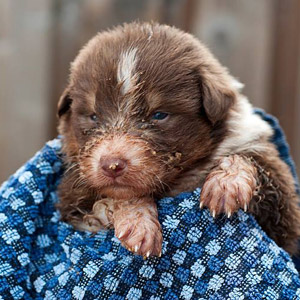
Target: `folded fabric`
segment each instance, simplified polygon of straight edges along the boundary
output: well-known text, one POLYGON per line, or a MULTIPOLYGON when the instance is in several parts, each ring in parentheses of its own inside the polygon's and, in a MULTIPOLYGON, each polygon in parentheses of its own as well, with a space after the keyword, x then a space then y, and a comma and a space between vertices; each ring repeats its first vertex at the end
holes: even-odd
MULTIPOLYGON (((58 199, 56 192, 63 171, 61 157, 61 144, 59 138, 50 142, 6 182, 0 188, 0 299, 109 299, 113 300, 162 299, 300 299, 300 281, 298 273, 289 255, 275 244, 261 229, 252 216, 240 211, 229 219, 222 217, 213 220, 208 210, 199 210, 200 188, 191 193, 183 193, 174 198, 165 198, 158 201, 159 219, 163 228, 163 253, 161 258, 152 257, 144 260, 123 248, 112 230, 99 232, 95 235, 74 230, 70 225, 60 221, 59 214, 54 207, 58 199)), ((275 120, 261 111, 257 111, 275 128, 274 141, 280 149, 283 158, 293 167, 284 138, 275 120)))

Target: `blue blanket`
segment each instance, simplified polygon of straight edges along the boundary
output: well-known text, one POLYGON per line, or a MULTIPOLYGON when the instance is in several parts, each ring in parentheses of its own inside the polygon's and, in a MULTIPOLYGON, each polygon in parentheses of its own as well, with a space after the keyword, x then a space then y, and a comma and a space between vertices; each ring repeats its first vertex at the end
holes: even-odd
MULTIPOLYGON (((163 254, 161 258, 150 258, 146 260, 132 254, 121 246, 113 230, 100 232, 95 235, 85 232, 77 232, 68 224, 61 222, 55 204, 58 200, 56 190, 63 172, 61 157, 61 144, 59 138, 50 142, 8 180, 0 188, 0 299, 109 299, 113 300, 160 299, 223 299, 300 299, 300 280, 296 269, 288 254, 276 245, 261 229, 252 216, 240 211, 230 219, 222 217, 213 220, 207 209, 199 210, 199 188, 191 193, 184 193, 174 198, 165 198, 158 201, 159 218, 163 228, 163 254)), ((256 111, 261 115, 275 128, 274 141, 278 147, 282 156, 290 166, 295 176, 295 170, 283 135, 276 120, 260 111, 256 111)))

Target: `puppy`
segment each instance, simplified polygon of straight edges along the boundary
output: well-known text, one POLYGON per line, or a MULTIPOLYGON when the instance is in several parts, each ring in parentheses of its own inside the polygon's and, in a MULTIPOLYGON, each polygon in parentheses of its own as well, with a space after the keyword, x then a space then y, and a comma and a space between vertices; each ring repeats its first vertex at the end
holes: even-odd
POLYGON ((269 141, 272 134, 270 126, 251 111, 252 107, 240 92, 241 86, 198 40, 189 34, 165 25, 132 23, 98 34, 82 49, 72 65, 69 83, 58 104, 59 131, 63 136, 63 151, 65 155, 66 170, 59 188, 60 202, 58 206, 63 220, 71 223, 78 229, 96 232, 104 228, 114 227, 116 235, 127 249, 144 256, 161 254, 162 236, 155 199, 168 195, 173 196, 184 191, 190 191, 202 186, 200 207, 208 207, 214 217, 223 213, 229 217, 240 208, 250 211, 270 237, 291 254, 295 253, 300 232, 300 213, 293 178, 286 164, 280 160, 277 150, 269 141))

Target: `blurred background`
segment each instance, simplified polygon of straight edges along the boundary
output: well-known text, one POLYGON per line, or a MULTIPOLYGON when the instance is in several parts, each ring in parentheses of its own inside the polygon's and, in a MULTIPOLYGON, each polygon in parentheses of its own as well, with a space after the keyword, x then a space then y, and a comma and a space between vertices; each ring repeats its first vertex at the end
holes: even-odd
POLYGON ((248 96, 253 104, 262 108, 278 117, 284 129, 299 171, 300 159, 300 0, 108 0, 24 0, 20 1, 0 0, 0 181, 4 180, 27 160, 48 140, 56 136, 56 104, 67 82, 69 65, 84 44, 99 31, 118 24, 134 20, 147 21, 152 20, 173 25, 192 33, 205 42, 222 63, 227 66, 232 74, 245 84, 244 94, 248 96))

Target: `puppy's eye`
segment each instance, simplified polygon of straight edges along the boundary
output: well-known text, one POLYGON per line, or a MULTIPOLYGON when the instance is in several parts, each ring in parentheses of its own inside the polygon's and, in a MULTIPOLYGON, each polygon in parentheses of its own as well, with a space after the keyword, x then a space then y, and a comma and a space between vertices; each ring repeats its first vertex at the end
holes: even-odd
POLYGON ((90 114, 90 119, 95 122, 99 119, 98 118, 96 114, 92 114, 91 116, 90 114))
POLYGON ((152 120, 164 120, 170 115, 167 113, 161 112, 157 112, 152 115, 152 120))

